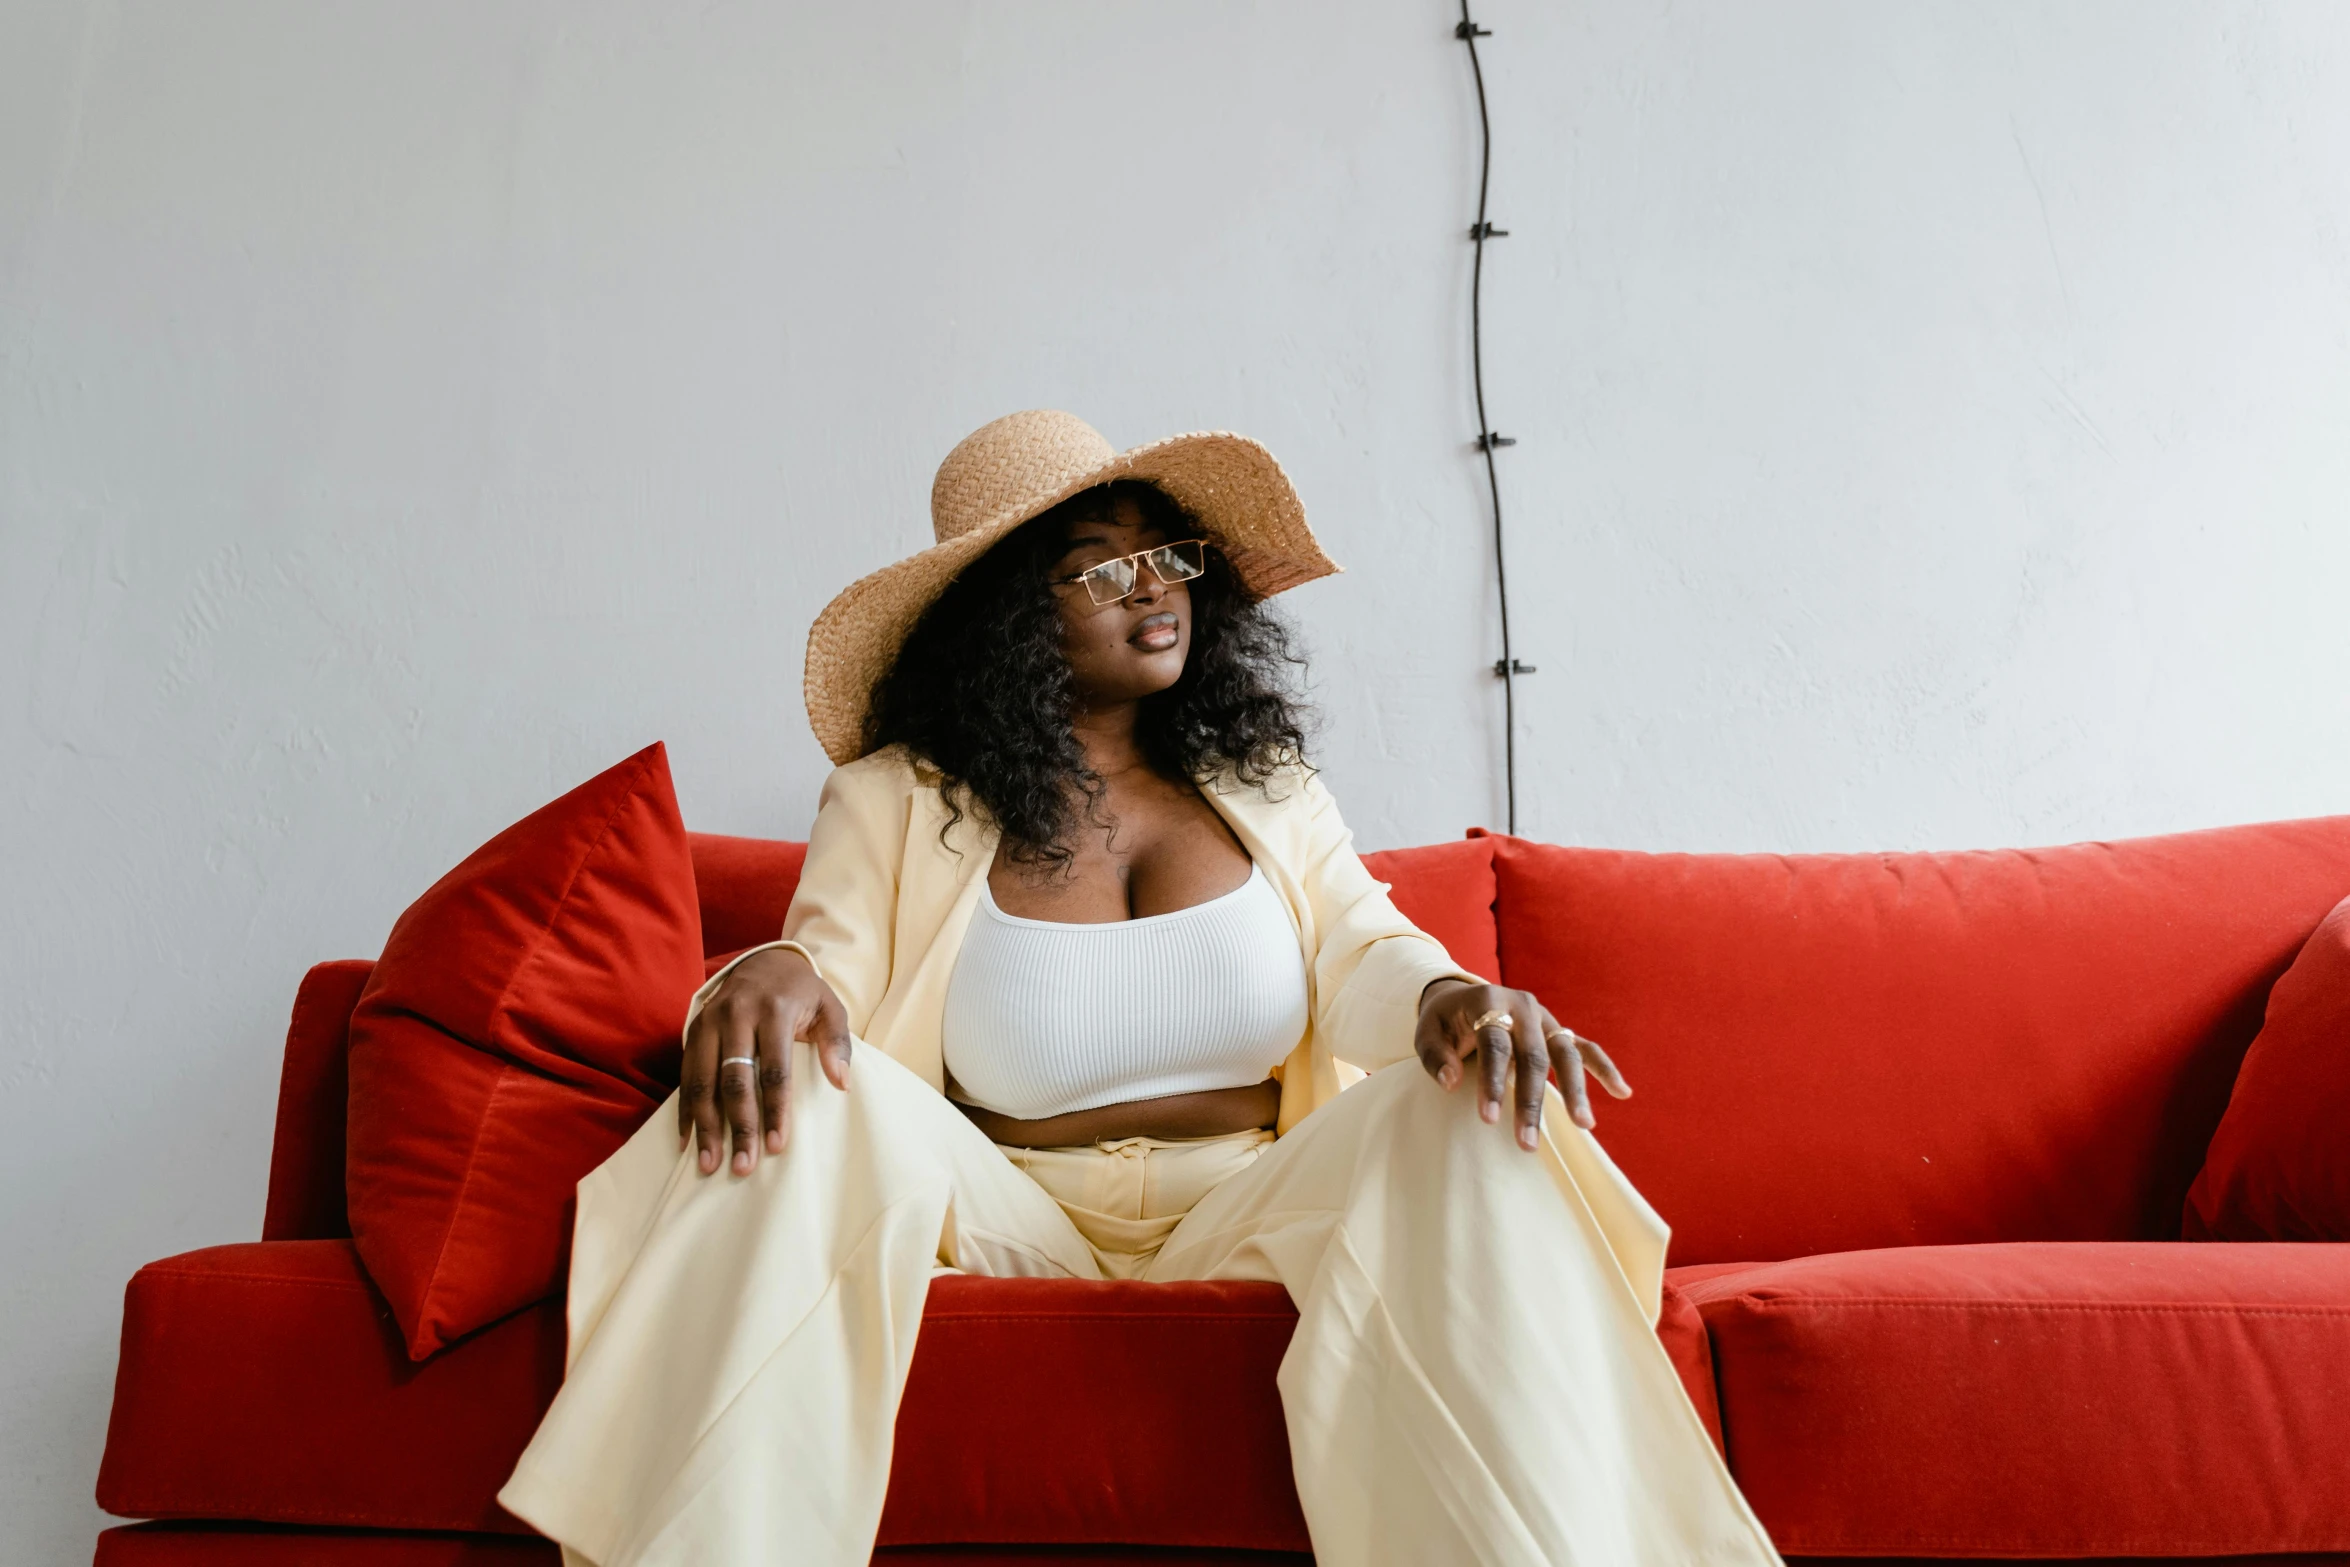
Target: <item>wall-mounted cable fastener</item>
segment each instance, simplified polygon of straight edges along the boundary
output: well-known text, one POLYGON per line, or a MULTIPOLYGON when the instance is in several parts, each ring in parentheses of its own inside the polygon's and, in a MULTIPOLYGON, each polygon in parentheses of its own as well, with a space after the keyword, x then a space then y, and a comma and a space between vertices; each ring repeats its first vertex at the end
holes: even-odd
POLYGON ((1479 436, 1476 443, 1480 451, 1487 451, 1517 445, 1516 438, 1504 436, 1488 430, 1479 436))
POLYGON ((1530 675, 1538 672, 1537 667, 1521 659, 1496 660, 1493 667, 1494 676, 1506 678, 1517 675, 1530 675))

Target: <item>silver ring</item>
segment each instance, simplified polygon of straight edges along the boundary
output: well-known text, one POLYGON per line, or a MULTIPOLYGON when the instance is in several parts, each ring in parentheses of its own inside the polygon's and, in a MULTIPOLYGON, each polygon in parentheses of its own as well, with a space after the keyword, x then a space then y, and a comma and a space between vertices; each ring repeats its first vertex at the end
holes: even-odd
POLYGON ((1515 1018, 1507 1009, 1492 1009, 1484 1013, 1470 1025, 1472 1032, 1480 1032, 1490 1027, 1496 1027, 1508 1032, 1514 1032, 1515 1018))
POLYGON ((722 1058, 718 1065, 721 1072, 729 1065, 740 1063, 753 1066, 755 1071, 757 1064, 756 1058, 747 1056, 722 1058))

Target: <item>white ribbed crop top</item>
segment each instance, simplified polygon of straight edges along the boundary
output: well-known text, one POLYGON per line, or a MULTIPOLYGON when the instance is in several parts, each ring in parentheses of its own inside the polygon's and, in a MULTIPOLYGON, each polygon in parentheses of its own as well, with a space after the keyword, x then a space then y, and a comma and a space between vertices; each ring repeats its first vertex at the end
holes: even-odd
POLYGON ((1296 928, 1272 886, 1253 865, 1248 881, 1231 893, 1177 911, 1115 922, 1079 924, 1022 918, 1001 912, 985 884, 949 980, 942 1027, 945 1063, 961 1099, 1013 1118, 1037 1119, 1124 1101, 1260 1083, 1296 1047, 1307 1025, 1307 988, 1296 928))

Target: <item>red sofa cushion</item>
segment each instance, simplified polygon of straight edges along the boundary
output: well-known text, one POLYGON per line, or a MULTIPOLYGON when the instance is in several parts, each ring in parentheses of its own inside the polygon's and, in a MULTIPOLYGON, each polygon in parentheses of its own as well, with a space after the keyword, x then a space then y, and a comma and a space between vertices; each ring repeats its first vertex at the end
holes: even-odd
MULTIPOLYGON (((117 1516, 416 1530, 522 1531, 493 1499, 560 1383, 565 1335, 560 1301, 522 1310, 420 1365, 407 1359, 400 1332, 347 1240, 224 1245, 142 1268, 128 1289, 113 1413, 97 1489, 100 1505, 117 1516)), ((1283 1291, 1267 1284, 1104 1284, 944 1277, 934 1281, 902 1406, 881 1543, 907 1545, 990 1540, 1037 1545, 1135 1540, 1166 1545, 1305 1550, 1274 1376, 1296 1321, 1283 1291)), ((1701 1321, 1670 1288, 1662 1333, 1710 1428, 1718 1429, 1701 1321)))
POLYGON ((1500 975, 1495 907, 1497 894, 1492 838, 1481 835, 1453 842, 1366 853, 1361 858, 1374 877, 1389 884, 1391 901, 1404 916, 1445 946, 1456 964, 1490 980, 1500 975))
POLYGON ((2270 994, 2263 1026, 2239 1070, 2228 1106, 2186 1204, 2184 1230, 2196 1240, 2350 1242, 2350 897, 2330 912, 2270 994))
POLYGON ((1495 840, 1503 981, 1536 991, 1561 1019, 1605 1044, 1637 1090, 1632 1100, 1598 1102, 1600 1139, 1675 1230, 1675 1262, 1770 1259, 1884 1246, 2038 1239, 2170 1239, 2178 1234, 2180 1208, 2272 983, 2350 884, 2350 816, 2054 849, 1973 853, 1803 856, 1642 854, 1495 840))
POLYGON ((1730 1458, 1747 1496, 1783 1551, 1793 1555, 2118 1556, 2350 1550, 2350 1247, 2155 1243, 2017 1244, 1892 1249, 1812 1257, 1684 1281, 1711 1333, 1730 1458))
POLYGON ((805 862, 806 843, 701 833, 687 835, 698 892, 705 954, 709 956, 732 953, 779 938, 805 862))
POLYGON ((566 1341, 561 1301, 522 1310, 419 1366, 408 1358, 402 1333, 348 1240, 223 1245, 166 1259, 139 1270, 126 1292, 113 1411, 97 1487, 99 1505, 117 1516, 226 1519, 381 1528, 523 1531, 492 1499, 561 1382, 566 1341))
POLYGON ((503 831, 428 890, 396 923, 351 1019, 346 1181, 351 1228, 359 1250, 399 1319, 410 1354, 419 1360, 469 1332, 562 1287, 574 1189, 665 1097, 675 1082, 678 1033, 690 995, 702 980, 702 949, 693 870, 662 747, 656 744, 503 831))

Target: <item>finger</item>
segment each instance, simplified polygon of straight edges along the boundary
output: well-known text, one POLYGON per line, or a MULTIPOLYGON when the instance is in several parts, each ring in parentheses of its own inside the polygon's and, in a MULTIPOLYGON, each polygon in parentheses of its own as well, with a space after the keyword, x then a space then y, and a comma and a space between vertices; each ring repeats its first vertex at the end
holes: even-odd
POLYGON ((698 1169, 704 1176, 715 1171, 722 1158, 723 1134, 717 1103, 717 1061, 722 1052, 722 1008, 714 1001, 697 1021, 693 1047, 681 1071, 681 1100, 698 1146, 698 1169))
POLYGON ((696 1062, 706 1045, 706 1036, 711 1025, 709 1013, 706 1006, 703 1011, 695 1016, 685 1033, 680 1065, 680 1090, 677 1102, 678 1135, 682 1143, 691 1139, 694 1127, 692 1085, 697 1075, 696 1062))
MULTIPOLYGON (((1551 1079, 1560 1086, 1562 1100, 1566 1096, 1569 1085, 1579 1080, 1579 1067, 1575 1050, 1564 1031, 1550 1036, 1547 1045, 1551 1079)), ((1570 1119, 1574 1119, 1571 1102, 1569 1108, 1570 1119)))
POLYGON ((1416 1028, 1415 1049, 1425 1070, 1448 1092, 1457 1087, 1463 1076, 1462 1032, 1457 1025, 1457 1016, 1449 1008, 1435 1007, 1423 1012, 1416 1028))
POLYGON ((1576 1035, 1574 1041, 1579 1054, 1609 1094, 1619 1099, 1631 1097, 1633 1090, 1607 1054, 1595 1041, 1576 1035))
POLYGON ((1478 1031, 1480 1079, 1479 1114, 1488 1124, 1498 1124, 1513 1047, 1511 1031, 1498 1021, 1478 1031))
POLYGON ((771 1000, 759 1030, 757 1042, 756 1086, 759 1118, 762 1126, 765 1150, 769 1155, 781 1154, 788 1136, 788 1108, 791 1055, 796 1014, 790 1001, 780 997, 771 1000))
POLYGON ((815 1045, 818 1062, 833 1087, 846 1091, 849 1086, 849 1062, 852 1043, 844 1009, 828 988, 808 1021, 805 1036, 815 1045))
POLYGON ((1596 1123, 1591 1110, 1583 1062, 1572 1031, 1554 1026, 1556 1030, 1549 1041, 1554 1047, 1552 1061, 1561 1095, 1575 1124, 1589 1131, 1596 1123))
POLYGON ((755 1165, 758 1153, 759 1111, 757 1096, 757 1022, 752 1018, 729 1023, 726 1051, 719 1068, 718 1100, 732 1144, 732 1172, 738 1175, 747 1174, 755 1165))
POLYGON ((1522 996, 1511 1012, 1516 1021, 1513 1039, 1515 1077, 1514 1084, 1514 1123, 1518 1145, 1530 1151, 1538 1146, 1549 1073, 1549 1062, 1543 1025, 1547 1020, 1540 1007, 1530 996, 1522 996))

